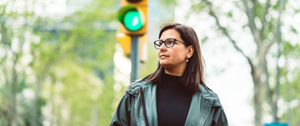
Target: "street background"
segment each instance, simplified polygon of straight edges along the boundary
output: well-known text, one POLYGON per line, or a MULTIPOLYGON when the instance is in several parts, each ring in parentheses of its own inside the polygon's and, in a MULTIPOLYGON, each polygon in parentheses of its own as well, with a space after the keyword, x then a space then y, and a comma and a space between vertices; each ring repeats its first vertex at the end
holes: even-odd
MULTIPOLYGON (((0 0, 0 126, 7 126, 108 126, 116 108, 130 83, 131 64, 116 36, 120 28, 120 23, 117 18, 117 14, 121 6, 119 0, 0 0)), ((206 66, 205 72, 207 85, 219 96, 230 126, 259 126, 276 121, 294 126, 300 126, 300 69, 298 65, 300 61, 300 1, 296 0, 195 0, 148 0, 148 6, 146 42, 146 60, 139 65, 139 78, 145 77, 156 69, 158 59, 153 44, 158 39, 158 33, 162 24, 169 22, 178 22, 192 27, 197 32, 206 66)))

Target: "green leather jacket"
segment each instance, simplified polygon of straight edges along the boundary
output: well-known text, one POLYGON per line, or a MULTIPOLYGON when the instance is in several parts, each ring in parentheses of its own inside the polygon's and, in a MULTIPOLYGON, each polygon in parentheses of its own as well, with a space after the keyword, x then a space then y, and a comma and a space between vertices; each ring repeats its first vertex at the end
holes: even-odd
MULTIPOLYGON (((111 122, 110 126, 158 126, 157 118, 156 97, 156 85, 148 81, 138 80, 140 81, 133 82, 126 91, 126 93, 121 100, 117 108, 113 118, 111 122)), ((217 94, 207 88, 200 83, 200 88, 201 92, 193 95, 190 107, 186 121, 184 126, 228 126, 227 118, 221 105, 217 94)))

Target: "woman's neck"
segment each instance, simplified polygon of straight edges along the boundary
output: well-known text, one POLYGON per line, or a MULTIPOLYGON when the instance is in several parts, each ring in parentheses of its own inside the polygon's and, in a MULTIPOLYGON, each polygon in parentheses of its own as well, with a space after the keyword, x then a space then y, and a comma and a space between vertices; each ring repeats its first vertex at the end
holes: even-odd
POLYGON ((163 66, 165 70, 165 73, 171 75, 178 76, 182 76, 182 75, 185 70, 187 65, 186 62, 184 62, 180 64, 175 66, 171 65, 173 66, 170 65, 169 67, 169 65, 163 66))

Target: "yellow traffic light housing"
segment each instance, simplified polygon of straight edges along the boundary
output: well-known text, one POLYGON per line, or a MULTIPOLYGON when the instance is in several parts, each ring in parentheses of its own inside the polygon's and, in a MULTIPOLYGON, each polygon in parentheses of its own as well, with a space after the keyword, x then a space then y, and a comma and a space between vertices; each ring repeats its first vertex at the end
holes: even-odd
POLYGON ((131 37, 123 33, 118 33, 116 36, 117 39, 120 44, 121 45, 125 55, 127 56, 125 57, 129 57, 131 48, 131 37))
MULTIPOLYGON (((130 36, 123 33, 118 33, 116 36, 119 43, 120 43, 125 55, 129 58, 130 57, 131 49, 131 38, 130 36)), ((144 35, 140 37, 139 52, 140 56, 139 54, 140 60, 141 62, 145 62, 147 59, 147 46, 146 35, 144 35)))

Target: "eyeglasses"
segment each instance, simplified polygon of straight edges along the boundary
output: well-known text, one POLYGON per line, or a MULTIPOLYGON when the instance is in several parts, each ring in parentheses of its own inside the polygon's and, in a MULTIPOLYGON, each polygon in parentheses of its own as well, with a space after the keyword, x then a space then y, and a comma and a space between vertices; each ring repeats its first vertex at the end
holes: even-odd
POLYGON ((158 40, 154 41, 154 45, 155 49, 159 49, 162 45, 164 43, 166 44, 164 45, 168 48, 170 48, 174 46, 176 40, 177 41, 181 43, 185 43, 181 41, 173 38, 169 38, 164 41, 162 40, 158 40))

